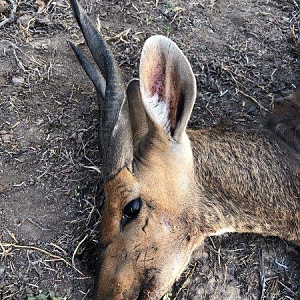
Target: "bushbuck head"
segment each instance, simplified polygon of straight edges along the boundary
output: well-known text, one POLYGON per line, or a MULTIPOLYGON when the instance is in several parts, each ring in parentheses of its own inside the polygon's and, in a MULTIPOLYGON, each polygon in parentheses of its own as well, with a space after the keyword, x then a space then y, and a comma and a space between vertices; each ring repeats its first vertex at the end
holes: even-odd
POLYGON ((95 299, 111 300, 118 299, 159 299, 168 290, 184 269, 193 251, 206 236, 230 232, 251 232, 269 235, 276 235, 299 244, 300 238, 300 191, 299 187, 300 161, 299 157, 300 141, 299 137, 300 103, 299 96, 278 108, 269 117, 266 129, 257 131, 230 129, 221 127, 185 132, 195 99, 196 89, 195 78, 189 63, 175 43, 163 36, 153 36, 146 41, 141 55, 139 80, 132 80, 125 89, 116 63, 107 45, 76 0, 70 0, 75 16, 97 66, 91 63, 76 46, 72 47, 83 68, 91 79, 99 96, 100 136, 100 154, 102 161, 102 174, 106 198, 100 230, 99 265, 95 288, 95 299))
POLYGON ((140 65, 140 79, 131 81, 125 90, 116 62, 105 42, 77 1, 73 0, 71 3, 78 23, 83 33, 88 46, 99 68, 95 67, 73 44, 72 47, 82 66, 94 84, 99 96, 100 116, 100 152, 102 160, 102 174, 105 185, 106 201, 100 228, 100 256, 99 273, 96 280, 95 299, 158 299, 165 293, 179 276, 188 263, 191 253, 202 238, 193 228, 200 228, 194 224, 201 222, 193 200, 198 187, 194 179, 193 154, 186 132, 186 127, 195 101, 196 89, 195 77, 187 59, 174 42, 163 36, 153 36, 147 40, 142 51, 140 65))

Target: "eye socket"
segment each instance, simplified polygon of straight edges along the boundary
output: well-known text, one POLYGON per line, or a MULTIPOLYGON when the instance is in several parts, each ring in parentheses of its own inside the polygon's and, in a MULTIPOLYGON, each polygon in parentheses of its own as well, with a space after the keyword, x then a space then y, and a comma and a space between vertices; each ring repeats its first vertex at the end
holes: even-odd
POLYGON ((122 217, 121 222, 121 227, 123 227, 129 222, 136 218, 140 211, 142 204, 140 197, 129 202, 124 208, 122 217))

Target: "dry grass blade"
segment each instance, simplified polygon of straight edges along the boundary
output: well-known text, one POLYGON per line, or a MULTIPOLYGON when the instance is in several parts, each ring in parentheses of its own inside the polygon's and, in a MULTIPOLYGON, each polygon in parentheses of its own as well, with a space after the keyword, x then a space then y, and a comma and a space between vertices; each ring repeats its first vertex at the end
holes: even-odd
POLYGON ((76 266, 75 265, 75 257, 78 251, 78 250, 80 247, 88 237, 88 234, 86 234, 84 238, 79 242, 73 253, 72 258, 72 265, 75 270, 77 270, 76 266))
POLYGON ((267 112, 268 112, 268 108, 267 110, 260 102, 250 95, 249 95, 244 92, 240 90, 237 91, 246 97, 250 99, 262 109, 267 112))
POLYGON ((75 265, 69 262, 64 258, 58 255, 54 254, 51 253, 41 248, 35 246, 25 245, 16 244, 8 243, 4 243, 0 242, 0 245, 4 253, 6 252, 8 253, 6 248, 11 249, 15 248, 16 249, 25 249, 37 251, 46 255, 56 260, 64 262, 67 265, 74 268, 79 274, 83 275, 83 273, 75 267, 75 265))

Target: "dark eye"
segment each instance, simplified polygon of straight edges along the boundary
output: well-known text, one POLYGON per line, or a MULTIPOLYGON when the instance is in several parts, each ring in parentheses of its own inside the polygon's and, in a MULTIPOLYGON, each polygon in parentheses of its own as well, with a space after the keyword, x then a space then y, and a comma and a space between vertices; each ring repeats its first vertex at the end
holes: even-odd
POLYGON ((124 227, 127 223, 135 218, 136 218, 139 213, 141 208, 142 202, 140 198, 138 198, 129 202, 124 208, 122 217, 121 222, 121 227, 124 227))

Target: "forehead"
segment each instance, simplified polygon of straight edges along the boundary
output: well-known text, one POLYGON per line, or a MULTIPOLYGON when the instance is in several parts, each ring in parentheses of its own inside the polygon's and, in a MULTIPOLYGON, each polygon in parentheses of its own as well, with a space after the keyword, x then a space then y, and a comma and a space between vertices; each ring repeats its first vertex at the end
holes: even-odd
POLYGON ((115 215, 119 217, 124 207, 130 200, 140 197, 149 204, 164 211, 169 211, 178 210, 181 206, 180 204, 187 193, 189 186, 189 176, 179 168, 173 168, 170 163, 168 169, 164 163, 154 163, 149 165, 139 166, 134 174, 126 168, 123 168, 114 178, 107 182, 105 186, 106 202, 106 207, 105 209, 110 216, 115 215))
POLYGON ((104 188, 108 203, 110 200, 115 199, 113 202, 115 203, 117 202, 121 204, 127 200, 129 198, 135 197, 139 197, 140 195, 140 185, 138 181, 133 175, 127 168, 123 168, 115 177, 106 183, 105 188, 104 188))

